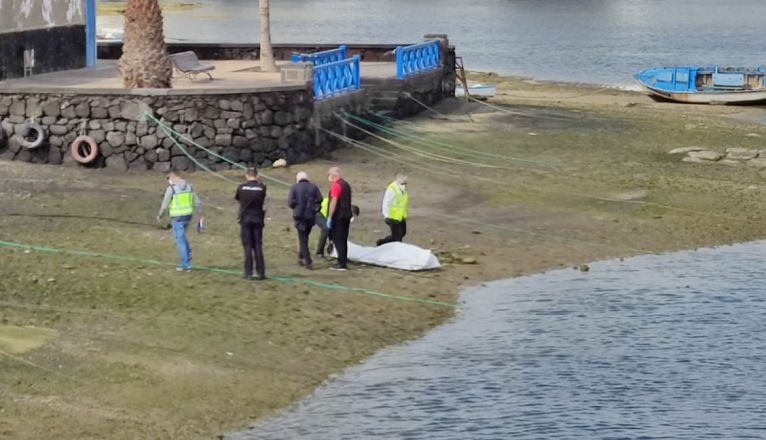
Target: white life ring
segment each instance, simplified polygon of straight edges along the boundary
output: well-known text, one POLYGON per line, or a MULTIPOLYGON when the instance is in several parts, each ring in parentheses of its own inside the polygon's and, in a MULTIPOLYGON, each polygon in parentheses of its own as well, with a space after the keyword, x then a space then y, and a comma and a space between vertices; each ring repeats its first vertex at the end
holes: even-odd
POLYGON ((96 157, 98 153, 98 145, 93 138, 83 135, 76 138, 71 144, 70 153, 74 160, 82 164, 87 164, 93 161, 96 157), (82 145, 84 143, 87 145, 82 145))

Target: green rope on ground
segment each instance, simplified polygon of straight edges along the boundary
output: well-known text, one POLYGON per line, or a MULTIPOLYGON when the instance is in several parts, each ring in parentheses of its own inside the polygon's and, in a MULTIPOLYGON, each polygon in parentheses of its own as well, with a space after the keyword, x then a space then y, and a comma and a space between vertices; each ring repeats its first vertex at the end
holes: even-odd
POLYGON ((491 159, 498 159, 515 162, 519 162, 532 163, 551 166, 557 165, 549 162, 497 154, 489 153, 478 150, 462 147, 446 143, 430 140, 422 136, 419 136, 382 125, 361 117, 345 112, 344 116, 355 120, 366 125, 395 136, 399 136, 411 139, 415 143, 443 150, 485 157, 491 159))
MULTIPOLYGON (((331 291, 357 293, 394 300, 403 301, 448 308, 457 308, 457 305, 442 301, 426 299, 386 293, 363 288, 351 287, 338 284, 323 283, 299 277, 283 276, 272 276, 270 280, 286 283, 298 283, 331 291)), ((87 251, 70 250, 44 246, 38 246, 0 240, 0 247, 19 249, 45 253, 61 254, 110 260, 170 267, 175 265, 157 260, 87 251)), ((239 271, 228 269, 206 266, 194 266, 194 270, 198 270, 227 275, 241 275, 239 271)))

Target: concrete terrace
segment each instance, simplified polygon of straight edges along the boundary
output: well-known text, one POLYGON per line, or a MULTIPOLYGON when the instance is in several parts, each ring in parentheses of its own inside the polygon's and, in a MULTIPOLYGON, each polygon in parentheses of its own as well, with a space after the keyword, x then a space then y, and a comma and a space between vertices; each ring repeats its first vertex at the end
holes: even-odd
MULTIPOLYGON (((100 60, 97 67, 35 75, 27 78, 0 81, 0 91, 7 93, 19 92, 30 93, 61 93, 74 92, 81 94, 172 95, 240 93, 246 92, 288 90, 306 87, 304 82, 281 82, 281 73, 260 72, 259 62, 251 60, 201 60, 202 64, 215 66, 215 70, 211 72, 214 79, 210 80, 205 74, 199 75, 194 81, 184 78, 173 78, 173 89, 125 89, 122 85, 122 79, 117 69, 117 60, 100 60)), ((396 64, 392 62, 362 62, 361 67, 362 83, 369 81, 376 82, 396 79, 396 64)), ((286 64, 286 61, 277 61, 278 65, 286 64)))

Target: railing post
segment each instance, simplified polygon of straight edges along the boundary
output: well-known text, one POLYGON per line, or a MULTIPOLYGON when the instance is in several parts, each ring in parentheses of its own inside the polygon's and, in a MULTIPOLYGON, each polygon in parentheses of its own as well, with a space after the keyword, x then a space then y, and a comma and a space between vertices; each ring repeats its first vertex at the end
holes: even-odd
POLYGON ((343 60, 347 58, 347 46, 345 45, 341 45, 340 47, 339 45, 340 56, 340 60, 343 60))
POLYGON ((397 79, 402 80, 404 79, 404 48, 401 46, 399 46, 395 49, 396 59, 397 79))
POLYGON ((354 77, 354 88, 357 90, 361 88, 361 77, 360 68, 361 56, 356 54, 353 58, 353 63, 355 72, 354 77))
POLYGON ((86 39, 86 67, 92 67, 96 66, 97 60, 97 47, 96 24, 96 0, 87 0, 85 5, 86 39))

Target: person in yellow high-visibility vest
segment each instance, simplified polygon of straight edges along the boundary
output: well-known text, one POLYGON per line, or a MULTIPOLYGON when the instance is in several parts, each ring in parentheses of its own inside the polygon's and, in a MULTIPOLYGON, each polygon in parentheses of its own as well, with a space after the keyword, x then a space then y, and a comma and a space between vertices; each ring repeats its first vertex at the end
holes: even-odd
MULTIPOLYGON (((193 186, 180 177, 177 173, 171 171, 167 176, 168 186, 165 192, 161 206, 156 219, 160 221, 166 210, 170 218, 173 231, 180 258, 180 266, 176 270, 185 272, 191 270, 191 261, 192 257, 191 248, 186 236, 186 231, 192 219, 195 209, 202 215, 202 203, 193 186)), ((204 217, 200 217, 200 226, 204 221, 204 217)))
POLYGON ((383 198, 382 207, 382 213, 385 219, 386 224, 390 227, 391 234, 377 241, 378 246, 391 242, 401 242, 406 234, 407 230, 407 221, 409 206, 409 196, 406 189, 407 181, 407 176, 402 174, 398 174, 393 182, 388 185, 383 198))

